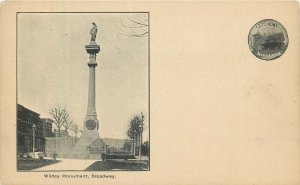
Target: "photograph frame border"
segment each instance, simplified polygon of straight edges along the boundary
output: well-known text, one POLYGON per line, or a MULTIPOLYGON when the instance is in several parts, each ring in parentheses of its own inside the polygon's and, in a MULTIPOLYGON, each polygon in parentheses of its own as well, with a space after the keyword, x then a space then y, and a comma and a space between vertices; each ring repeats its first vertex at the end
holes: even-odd
POLYGON ((147 14, 148 20, 148 36, 147 40, 148 54, 148 59, 147 66, 148 68, 147 73, 148 73, 147 77, 148 89, 147 93, 148 97, 148 124, 149 148, 148 169, 146 170, 97 170, 99 171, 93 170, 86 171, 84 170, 41 170, 37 171, 31 170, 19 170, 18 167, 18 137, 17 130, 18 132, 17 121, 17 116, 18 112, 16 111, 15 119, 16 121, 16 128, 15 132, 16 136, 16 144, 15 142, 16 150, 15 156, 16 162, 16 172, 76 172, 129 172, 133 171, 144 172, 150 172, 151 170, 151 135, 150 137, 151 129, 151 111, 150 84, 151 83, 150 76, 150 39, 151 35, 150 30, 151 25, 150 24, 150 12, 148 11, 111 11, 91 12, 93 11, 86 12, 82 12, 76 11, 72 12, 72 11, 68 12, 52 11, 43 11, 39 12, 39 11, 34 12, 28 11, 17 11, 16 14, 16 107, 18 103, 18 16, 19 14, 34 13, 38 14, 39 13, 41 14, 46 13, 50 13, 73 14, 71 13, 78 14, 83 13, 88 14, 93 13, 106 14, 113 13, 111 14, 124 13, 143 13, 147 14))

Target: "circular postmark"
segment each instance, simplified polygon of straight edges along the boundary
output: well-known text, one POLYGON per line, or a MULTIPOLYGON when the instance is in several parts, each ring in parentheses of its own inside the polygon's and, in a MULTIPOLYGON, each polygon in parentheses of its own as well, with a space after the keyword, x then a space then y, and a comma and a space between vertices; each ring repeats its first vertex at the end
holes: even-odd
POLYGON ((277 21, 270 19, 266 19, 256 23, 251 29, 248 36, 248 41, 249 47, 252 53, 258 58, 264 60, 272 60, 277 58, 284 54, 288 46, 289 40, 288 41, 288 36, 286 30, 283 26, 282 24, 277 21))

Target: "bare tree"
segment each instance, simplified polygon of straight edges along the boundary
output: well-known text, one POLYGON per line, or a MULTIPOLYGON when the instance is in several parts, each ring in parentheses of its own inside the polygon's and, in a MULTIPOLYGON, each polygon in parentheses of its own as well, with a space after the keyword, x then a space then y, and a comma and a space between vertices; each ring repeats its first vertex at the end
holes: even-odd
POLYGON ((54 121, 55 126, 57 129, 57 136, 59 137, 67 133, 68 129, 72 126, 73 122, 70 117, 68 113, 65 108, 62 108, 59 106, 50 110, 50 112, 49 112, 52 117, 54 121), (63 131, 62 133, 62 129, 64 129, 63 131))
POLYGON ((146 14, 142 14, 142 16, 137 17, 137 16, 133 18, 134 17, 131 17, 127 16, 127 20, 123 21, 121 21, 121 23, 124 29, 121 30, 121 34, 130 37, 147 37, 149 33, 149 27, 148 18, 148 14, 146 17, 146 14))
POLYGON ((142 121, 140 117, 139 116, 135 116, 130 120, 129 125, 129 127, 127 131, 127 134, 129 138, 134 139, 134 133, 138 133, 139 129, 140 124, 141 126, 142 121))
POLYGON ((78 136, 79 132, 82 132, 79 128, 77 124, 72 124, 70 128, 71 131, 72 129, 73 133, 74 131, 75 137, 76 142, 78 140, 78 136))
POLYGON ((134 151, 134 153, 137 152, 135 151, 138 145, 139 140, 140 136, 139 128, 142 123, 142 119, 138 116, 134 116, 130 121, 129 123, 129 127, 127 131, 127 134, 130 139, 133 139, 134 151))

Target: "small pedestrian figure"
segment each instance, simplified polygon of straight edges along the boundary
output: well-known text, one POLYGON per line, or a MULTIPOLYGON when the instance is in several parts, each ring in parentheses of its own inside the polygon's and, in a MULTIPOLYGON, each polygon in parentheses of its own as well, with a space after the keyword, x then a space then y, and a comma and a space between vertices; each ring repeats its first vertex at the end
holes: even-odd
POLYGON ((53 156, 53 157, 55 161, 57 157, 57 153, 55 152, 54 151, 53 156))

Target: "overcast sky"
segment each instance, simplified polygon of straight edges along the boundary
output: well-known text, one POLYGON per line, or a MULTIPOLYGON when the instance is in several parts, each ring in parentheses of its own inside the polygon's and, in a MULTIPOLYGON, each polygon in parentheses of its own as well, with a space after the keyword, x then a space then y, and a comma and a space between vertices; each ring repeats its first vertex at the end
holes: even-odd
POLYGON ((90 42, 90 36, 89 32, 92 27, 92 22, 96 23, 98 27, 98 31, 96 42, 101 46, 101 52, 97 55, 96 80, 96 109, 100 125, 99 133, 100 137, 123 138, 127 138, 126 133, 130 119, 135 115, 143 112, 145 116, 145 130, 144 139, 148 139, 148 41, 148 37, 132 37, 126 36, 126 33, 143 33, 145 28, 127 28, 122 25, 130 27, 135 25, 129 19, 140 21, 147 19, 147 14, 109 13, 22 13, 18 15, 18 87, 18 103, 40 114, 43 118, 50 117, 49 110, 54 107, 59 105, 66 108, 75 123, 82 127, 87 108, 88 90, 88 68, 87 63, 90 56, 86 53, 85 46, 90 42))

